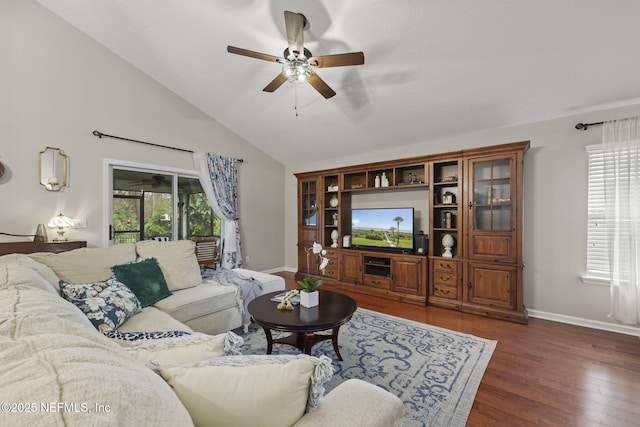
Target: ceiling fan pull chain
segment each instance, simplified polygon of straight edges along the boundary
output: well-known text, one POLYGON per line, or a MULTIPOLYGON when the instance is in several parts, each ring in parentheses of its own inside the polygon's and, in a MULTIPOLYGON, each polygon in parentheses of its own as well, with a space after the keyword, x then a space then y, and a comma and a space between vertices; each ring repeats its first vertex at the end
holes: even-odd
POLYGON ((294 84, 294 104, 295 116, 298 117, 297 99, 297 84, 294 84))

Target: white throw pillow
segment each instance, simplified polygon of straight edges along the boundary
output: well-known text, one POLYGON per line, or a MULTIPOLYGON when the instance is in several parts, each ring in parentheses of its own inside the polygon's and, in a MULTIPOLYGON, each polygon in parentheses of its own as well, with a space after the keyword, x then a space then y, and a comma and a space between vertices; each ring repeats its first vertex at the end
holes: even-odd
POLYGON ((189 412, 196 426, 209 426, 215 419, 215 424, 220 426, 251 427, 260 425, 291 426, 308 410, 314 410, 319 399, 324 393, 324 385, 332 376, 331 360, 325 356, 318 358, 305 355, 289 356, 252 355, 221 357, 182 366, 170 366, 159 369, 160 374, 171 386, 189 412))
MULTIPOLYGON (((115 341, 126 349, 128 353, 141 362, 146 364, 152 361, 159 366, 168 365, 186 364, 216 357, 238 354, 244 341, 241 337, 231 331, 226 333, 215 335, 209 335, 202 333, 194 332, 187 335, 159 338, 128 340, 115 338, 115 341)), ((141 336, 153 336, 154 333, 137 333, 141 336)), ((124 333, 125 338, 136 333, 124 333)))
POLYGON ((194 287, 198 285, 202 282, 202 278, 199 265, 195 253, 195 242, 188 240, 180 240, 167 242, 143 241, 136 243, 136 251, 140 259, 152 258, 156 258, 164 276, 170 291, 176 291, 182 289, 194 287))

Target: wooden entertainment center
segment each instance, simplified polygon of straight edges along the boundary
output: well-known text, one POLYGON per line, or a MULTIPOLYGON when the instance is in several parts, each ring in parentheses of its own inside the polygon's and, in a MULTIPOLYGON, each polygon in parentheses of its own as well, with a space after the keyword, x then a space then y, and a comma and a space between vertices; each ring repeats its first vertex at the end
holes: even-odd
POLYGON ((344 289, 422 305, 427 304, 523 323, 527 323, 527 314, 522 299, 522 273, 523 157, 529 146, 529 141, 508 144, 296 174, 298 182, 298 280, 308 273, 335 289, 344 289), (383 249, 343 247, 343 237, 352 235, 352 201, 359 193, 393 206, 392 192, 415 192, 415 201, 427 205, 428 225, 428 252, 421 254, 396 248, 383 249), (318 257, 307 254, 314 241, 322 244, 330 261, 323 275, 319 270, 318 257))

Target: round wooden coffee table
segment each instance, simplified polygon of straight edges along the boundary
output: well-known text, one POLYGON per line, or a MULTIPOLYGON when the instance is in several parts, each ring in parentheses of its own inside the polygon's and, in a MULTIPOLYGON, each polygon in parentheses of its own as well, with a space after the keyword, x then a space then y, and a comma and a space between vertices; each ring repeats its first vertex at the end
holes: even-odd
POLYGON ((273 343, 291 345, 310 355, 312 346, 318 342, 331 339, 334 350, 339 360, 343 360, 338 347, 338 335, 340 326, 348 322, 357 308, 356 300, 341 293, 324 290, 319 290, 319 305, 311 308, 306 308, 296 304, 293 311, 281 311, 277 309, 278 303, 270 300, 283 291, 268 293, 256 298, 248 304, 248 308, 252 321, 261 326, 265 333, 267 340, 267 354, 272 354, 273 343), (274 340, 272 334, 273 330, 292 333, 274 340), (317 332, 331 330, 331 333, 320 334, 317 332))

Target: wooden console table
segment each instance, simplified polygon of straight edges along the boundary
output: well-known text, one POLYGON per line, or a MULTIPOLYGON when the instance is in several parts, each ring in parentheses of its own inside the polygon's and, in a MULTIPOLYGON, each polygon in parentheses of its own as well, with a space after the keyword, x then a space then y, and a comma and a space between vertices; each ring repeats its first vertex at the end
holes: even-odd
POLYGON ((49 252, 56 253, 68 251, 75 249, 86 247, 88 242, 84 241, 70 241, 52 242, 25 241, 23 242, 8 242, 0 243, 0 256, 15 253, 19 253, 26 254, 38 252, 49 252))

